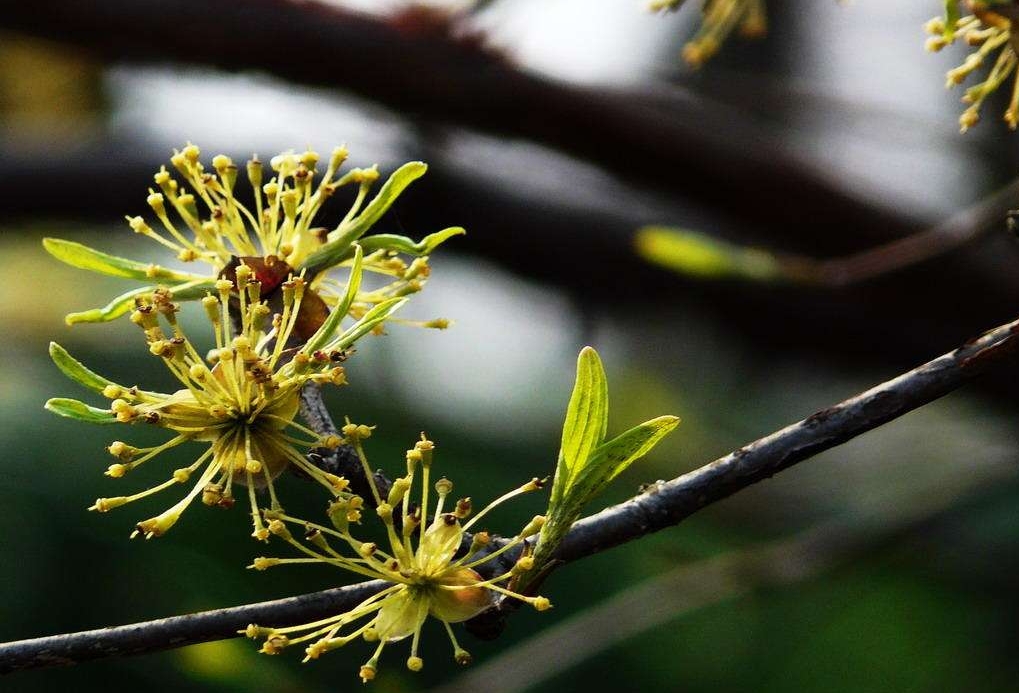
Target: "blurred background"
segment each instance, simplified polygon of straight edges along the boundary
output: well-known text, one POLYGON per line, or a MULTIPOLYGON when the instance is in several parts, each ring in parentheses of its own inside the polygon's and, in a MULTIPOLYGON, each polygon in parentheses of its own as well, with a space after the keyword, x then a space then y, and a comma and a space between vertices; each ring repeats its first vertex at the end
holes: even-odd
MULTIPOLYGON (((129 492, 165 475, 154 467, 117 481, 103 476, 109 440, 143 441, 151 431, 92 427, 48 415, 41 406, 49 396, 86 397, 46 357, 50 339, 114 380, 170 387, 130 324, 64 326, 65 313, 101 305, 129 287, 61 265, 43 252, 39 239, 52 234, 130 257, 151 257, 154 245, 131 234, 122 215, 144 214, 151 174, 187 141, 236 159, 347 143, 354 166, 378 163, 384 173, 413 158, 431 166, 376 229, 416 237, 459 224, 469 231, 432 256, 433 276, 407 317, 454 319, 445 333, 396 327, 363 343, 348 369, 351 386, 328 393, 333 415, 379 425, 368 451, 373 464, 395 471, 420 429, 437 441, 440 468, 479 503, 553 468, 578 349, 592 343, 607 364, 614 431, 664 413, 681 415, 684 424, 597 503, 624 501, 644 482, 670 478, 927 360, 1014 316, 1019 300, 1019 246, 1004 232, 1003 206, 971 229, 972 240, 897 271, 839 287, 692 277, 650 264, 635 252, 634 233, 646 223, 682 227, 721 240, 816 258, 839 258, 921 231, 986 198, 1017 175, 1017 141, 998 120, 1003 102, 987 103, 982 124, 964 136, 957 134, 958 94, 944 92, 942 73, 962 60, 963 48, 925 55, 920 24, 942 8, 930 0, 845 4, 769 0, 769 36, 760 42, 734 39, 701 71, 683 66, 678 51, 697 26, 696 6, 655 17, 637 0, 496 0, 467 15, 464 6, 373 1, 323 5, 285 0, 62 3, 40 0, 0 12, 0 253, 9 277, 0 287, 7 346, 0 364, 0 518, 0 641, 114 625, 319 590, 347 580, 329 569, 295 567, 254 574, 243 567, 268 550, 249 540, 245 514, 193 507, 168 537, 128 542, 133 523, 168 506, 165 494, 104 515, 84 511, 95 498, 129 492)), ((457 671, 440 628, 426 628, 423 672, 407 673, 402 648, 392 647, 373 686, 379 691, 430 690, 551 691, 586 687, 691 691, 1013 691, 1018 683, 1019 485, 1014 366, 713 506, 674 528, 561 569, 545 586, 555 611, 517 613, 498 641, 460 640, 476 657, 471 670, 457 671)), ((231 640, 149 655, 11 675, 0 682, 3 691, 144 689, 148 691, 326 691, 353 686, 368 649, 353 645, 306 666, 295 651, 267 659, 250 640, 231 640)), ((492 525, 511 529, 542 509, 541 498, 527 497, 502 509, 492 525)), ((296 477, 281 485, 290 509, 317 508, 317 495, 296 477)))

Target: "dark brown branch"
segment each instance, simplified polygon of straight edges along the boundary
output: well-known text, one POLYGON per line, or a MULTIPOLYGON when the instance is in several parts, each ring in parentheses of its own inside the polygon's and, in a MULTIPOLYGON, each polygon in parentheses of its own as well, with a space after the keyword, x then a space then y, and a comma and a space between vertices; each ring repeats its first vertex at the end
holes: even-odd
POLYGON ((418 123, 452 124, 504 136, 526 138, 596 163, 625 178, 702 200, 747 223, 788 234, 788 227, 810 221, 813 235, 874 243, 871 232, 894 238, 916 227, 915 220, 904 212, 885 209, 852 195, 827 171, 796 156, 765 127, 747 122, 746 113, 696 98, 677 89, 647 88, 629 91, 573 85, 526 72, 489 50, 475 36, 466 40, 454 33, 437 31, 435 23, 407 21, 407 14, 383 19, 317 3, 286 0, 153 0, 97 0, 87 3, 40 0, 30 3, 8 3, 0 17, 0 26, 78 46, 105 60, 148 63, 173 62, 209 65, 229 70, 262 70, 294 83, 342 88, 409 115, 418 123))
POLYGON ((1019 200, 1019 181, 1012 182, 954 214, 948 219, 929 228, 878 246, 843 257, 819 260, 799 255, 777 255, 791 280, 812 285, 836 288, 849 286, 901 271, 936 257, 949 253, 977 240, 999 225, 1003 216, 1002 211, 1016 205, 1019 200))
POLYGON ((767 478, 795 464, 836 446, 951 392, 1019 350, 1019 324, 1017 320, 990 331, 955 350, 906 373, 745 446, 711 463, 670 481, 653 485, 642 495, 577 522, 564 540, 555 557, 565 562, 576 560, 676 524, 700 509, 767 478))
POLYGON ((854 562, 903 543, 925 545, 998 493, 1014 489, 1014 474, 961 467, 933 488, 915 488, 892 504, 860 503, 856 510, 786 538, 680 566, 625 589, 598 604, 556 624, 502 652, 460 676, 432 689, 428 693, 470 690, 477 681, 487 681, 487 693, 505 693, 531 689, 547 677, 600 654, 604 650, 704 608, 741 599, 746 595, 793 587, 836 570, 851 569, 854 562))
POLYGON ((382 581, 373 581, 289 598, 168 618, 128 625, 12 642, 0 646, 0 673, 9 673, 22 669, 69 665, 100 658, 137 654, 234 637, 250 623, 265 623, 295 625, 350 609, 385 585, 382 581))
MULTIPOLYGON (((576 523, 557 553, 557 558, 568 563, 675 524, 698 510, 808 458, 844 442, 957 389, 1019 350, 1019 319, 995 329, 953 351, 896 378, 743 447, 733 453, 671 481, 657 484, 640 496, 576 523)), ((243 606, 114 628, 0 644, 0 673, 36 667, 63 665, 104 657, 155 651, 205 641, 230 637, 250 621, 281 626, 322 617, 349 608, 380 583, 366 583, 274 602, 243 606)))
MULTIPOLYGON (((374 505, 375 496, 369 484, 362 464, 354 449, 347 445, 342 445, 334 450, 316 448, 309 453, 308 458, 310 462, 323 470, 343 477, 348 480, 352 492, 362 497, 367 504, 374 505)), ((300 413, 311 429, 321 436, 338 435, 339 433, 324 403, 319 386, 312 383, 305 386, 300 395, 300 413)), ((377 490, 384 499, 388 494, 392 483, 380 469, 373 474, 377 490)))
POLYGON ((1000 487, 1004 474, 982 475, 960 469, 934 491, 915 489, 893 507, 869 507, 777 541, 683 565, 625 589, 610 598, 549 627, 428 693, 480 690, 499 693, 529 690, 549 677, 596 656, 600 652, 689 613, 760 590, 786 587, 811 579, 907 538, 936 529, 940 523, 962 516, 966 506, 986 495, 991 487, 1000 487))

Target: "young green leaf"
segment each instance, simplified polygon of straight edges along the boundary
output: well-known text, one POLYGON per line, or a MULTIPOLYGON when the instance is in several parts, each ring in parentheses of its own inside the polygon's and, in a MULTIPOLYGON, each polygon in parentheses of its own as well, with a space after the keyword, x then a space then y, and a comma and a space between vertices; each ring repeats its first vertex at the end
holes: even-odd
POLYGON ((44 238, 43 247, 54 257, 71 266, 107 275, 144 281, 160 280, 170 282, 186 282, 196 280, 198 276, 107 254, 79 243, 55 238, 44 238))
POLYGON ((944 0, 945 16, 943 38, 947 41, 951 42, 954 38, 957 23, 960 17, 959 4, 959 0, 944 0))
POLYGON ((605 436, 608 417, 608 399, 607 382, 602 364, 595 350, 586 346, 578 355, 576 381, 567 409, 556 472, 551 495, 553 502, 560 498, 605 436))
POLYGON ((427 170, 427 165, 422 162, 408 162, 395 171, 383 185, 376 196, 356 217, 329 233, 328 242, 313 253, 305 260, 302 267, 311 276, 344 260, 348 255, 351 245, 367 232, 391 206, 402 192, 415 180, 421 177, 427 170))
MULTIPOLYGON (((154 291, 154 285, 131 290, 115 298, 106 306, 85 311, 68 314, 65 318, 66 324, 105 322, 111 321, 129 312, 135 306, 135 298, 154 291)), ((208 292, 214 290, 215 282, 206 278, 169 287, 170 292, 173 297, 182 300, 192 300, 201 298, 208 292)))
POLYGON ((661 416, 638 425, 615 438, 602 444, 594 451, 586 465, 571 480, 577 495, 585 499, 592 498, 635 461, 648 453, 660 440, 677 426, 680 420, 674 416, 661 416))
POLYGON ((58 367, 66 376, 85 387, 101 394, 107 386, 116 384, 92 371, 75 359, 61 346, 55 342, 51 342, 49 346, 49 353, 51 358, 58 367))
POLYGON ((58 415, 89 423, 102 424, 117 423, 116 415, 110 411, 90 406, 80 401, 67 398, 54 398, 46 401, 44 408, 58 415))
POLYGON ((463 235, 467 232, 461 227, 451 227, 426 236, 420 241, 416 243, 411 238, 392 234, 377 234, 362 238, 360 243, 366 252, 373 252, 377 250, 392 250, 418 256, 430 255, 437 247, 450 238, 459 235, 463 235))
POLYGON ((354 244, 354 257, 344 296, 319 328, 306 343, 302 350, 306 354, 310 354, 317 350, 331 338, 338 329, 343 319, 347 314, 355 298, 361 284, 363 252, 359 244, 354 244))
POLYGON ((384 321, 405 304, 408 299, 404 298, 392 298, 378 304, 370 310, 356 323, 330 343, 324 348, 328 351, 345 349, 384 321))
POLYGON ((651 262, 684 275, 707 279, 732 278, 755 281, 781 281, 787 279, 781 262, 772 254, 762 249, 739 245, 688 230, 668 227, 649 226, 639 229, 634 238, 635 248, 638 255, 651 262))
POLYGON ((557 468, 546 519, 541 529, 534 555, 534 568, 520 577, 520 584, 525 585, 537 575, 587 504, 615 478, 634 462, 644 456, 666 435, 678 425, 679 419, 673 416, 662 416, 643 423, 608 441, 604 441, 607 428, 608 406, 607 382, 600 359, 592 348, 586 346, 578 356, 576 381, 567 410, 557 468))

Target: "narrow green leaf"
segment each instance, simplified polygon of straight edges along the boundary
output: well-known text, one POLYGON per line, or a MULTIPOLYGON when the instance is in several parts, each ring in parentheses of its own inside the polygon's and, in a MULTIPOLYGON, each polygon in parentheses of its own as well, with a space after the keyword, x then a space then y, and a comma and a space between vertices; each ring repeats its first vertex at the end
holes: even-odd
POLYGON ((321 247, 306 259, 303 266, 311 276, 337 264, 347 257, 352 244, 367 232, 391 206, 401 193, 415 180, 421 177, 427 170, 427 165, 422 162, 408 162, 395 171, 382 186, 377 194, 358 215, 345 226, 339 227, 330 233, 328 242, 321 247))
POLYGON ((87 388, 101 394, 108 385, 116 385, 117 384, 93 372, 71 356, 64 348, 55 342, 51 342, 49 348, 49 354, 51 358, 58 367, 66 376, 87 388))
POLYGON ((148 286, 132 290, 114 298, 110 303, 103 307, 68 314, 65 318, 66 324, 105 322, 111 321, 130 311, 134 304, 134 298, 150 292, 156 287, 148 286))
POLYGON ((329 340, 339 328, 342 321, 346 316, 361 285, 363 252, 359 244, 354 244, 354 257, 344 297, 332 311, 317 331, 306 343, 302 350, 306 354, 311 354, 329 340))
POLYGON ((200 279, 199 275, 190 274, 115 256, 99 251, 79 243, 55 238, 43 238, 43 246, 52 256, 69 265, 107 275, 144 281, 152 281, 185 282, 200 279))
POLYGON ((111 411, 90 406, 80 401, 67 398, 54 398, 47 401, 44 406, 48 410, 58 415, 89 423, 102 424, 118 423, 116 417, 111 411))
POLYGON ((680 422, 679 417, 666 415, 647 421, 600 445, 594 452, 586 469, 592 470, 592 478, 602 479, 588 497, 592 497, 633 463, 651 451, 663 437, 672 431, 680 422))
POLYGON ((535 554, 535 561, 539 564, 545 561, 581 514, 583 508, 615 478, 633 463, 648 453, 660 440, 677 426, 680 420, 674 416, 663 416, 643 423, 598 446, 591 454, 574 472, 568 482, 562 484, 560 496, 552 495, 546 521, 541 530, 535 554))
MULTIPOLYGON (((68 314, 65 318, 66 324, 105 322, 111 321, 129 312, 134 306, 135 298, 153 292, 154 286, 146 286, 126 292, 115 298, 106 306, 85 311, 68 314)), ((177 285, 169 288, 171 295, 180 300, 195 300, 201 298, 209 291, 214 290, 214 280, 204 279, 177 285)))
POLYGON ((640 228, 634 239, 637 254, 649 261, 681 274, 706 279, 731 278, 758 281, 777 281, 787 279, 782 263, 772 254, 762 249, 738 245, 702 234, 682 229, 656 226, 640 228))
POLYGON ((954 37, 957 23, 960 17, 959 4, 959 0, 944 0, 945 13, 943 38, 947 41, 952 41, 954 37))
POLYGON ((567 409, 555 479, 551 495, 553 503, 569 489, 580 470, 585 466, 594 450, 604 438, 607 429, 608 411, 608 397, 607 382, 602 364, 595 350, 586 346, 578 356, 576 381, 567 409))
POLYGON ((392 234, 379 234, 363 237, 359 242, 366 252, 373 252, 380 249, 391 250, 418 256, 429 255, 440 245, 450 238, 459 235, 463 235, 467 232, 461 227, 450 227, 424 237, 421 241, 416 243, 411 238, 392 234))
POLYGON ((393 298, 382 302, 372 308, 356 323, 349 328, 326 347, 327 350, 341 350, 347 348, 378 325, 382 323, 407 302, 407 298, 393 298))

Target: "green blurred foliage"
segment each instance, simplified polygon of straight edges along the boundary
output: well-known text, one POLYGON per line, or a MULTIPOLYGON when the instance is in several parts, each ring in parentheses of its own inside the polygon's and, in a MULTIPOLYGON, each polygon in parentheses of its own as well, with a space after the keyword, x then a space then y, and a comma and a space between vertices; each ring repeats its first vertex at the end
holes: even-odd
MULTIPOLYGON (((120 480, 105 478, 106 446, 112 438, 161 440, 158 430, 88 426, 46 414, 41 405, 50 396, 90 397, 49 363, 45 346, 55 338, 91 368, 118 380, 162 387, 172 380, 147 353, 133 324, 65 327, 61 317, 124 286, 86 276, 45 256, 38 240, 54 228, 8 228, 0 240, 0 256, 18 269, 18 280, 0 284, 0 308, 7 323, 0 406, 0 482, 6 531, 0 535, 0 641, 84 629, 275 598, 335 586, 348 577, 328 567, 288 567, 257 574, 244 568, 254 556, 285 554, 285 547, 252 542, 241 504, 231 511, 196 507, 165 538, 128 541, 133 523, 169 505, 165 494, 101 515, 84 510, 96 497, 141 488, 189 458, 187 446, 172 451, 162 467, 143 468, 120 480)), ((1013 691, 1019 672, 1012 657, 1017 639, 1015 580, 1019 494, 1007 485, 928 536, 908 538, 820 578, 762 591, 673 619, 570 670, 550 672, 538 691, 606 688, 699 691, 1013 691)), ((787 472, 664 532, 565 567, 552 577, 545 590, 557 607, 543 615, 522 609, 495 643, 461 637, 479 665, 551 624, 677 565, 778 538, 860 507, 861 500, 896 503, 925 488, 944 486, 961 464, 994 482, 1016 457, 1012 421, 977 401, 955 396, 787 472)), ((663 411, 679 414, 684 424, 651 455, 622 476, 589 511, 629 497, 641 483, 675 476, 749 440, 848 395, 882 376, 762 354, 688 315, 604 316, 594 333, 614 391, 611 435, 663 411)), ((438 442, 437 467, 478 504, 529 477, 551 472, 562 420, 516 429, 529 404, 507 409, 498 398, 505 374, 488 375, 491 403, 483 412, 511 433, 496 441, 447 419, 431 425, 428 411, 447 404, 443 391, 409 400, 387 396, 386 372, 415 342, 394 336, 365 343, 349 365, 352 385, 327 393, 332 412, 379 426, 367 447, 372 464, 395 471, 422 427, 438 442)), ((315 692, 357 686, 356 669, 371 652, 353 644, 306 666, 293 651, 274 658, 258 655, 254 643, 240 639, 148 655, 11 675, 0 682, 1 690, 16 692, 125 690, 218 692, 259 690, 315 692)), ((445 638, 432 622, 423 641, 424 672, 412 674, 403 669, 402 647, 388 653, 373 688, 380 692, 423 690, 457 676, 445 638)), ((279 491, 290 512, 314 518, 323 501, 313 486, 295 477, 284 479, 279 491)), ((492 529, 516 527, 542 509, 542 499, 530 496, 503 507, 492 519, 492 529)), ((124 230, 96 229, 73 238, 102 246, 124 230)), ((549 389, 531 392, 534 401, 557 397, 563 410, 570 392, 549 389)), ((550 367, 540 350, 531 349, 538 370, 550 367)), ((433 338, 457 341, 456 327, 433 338)))

